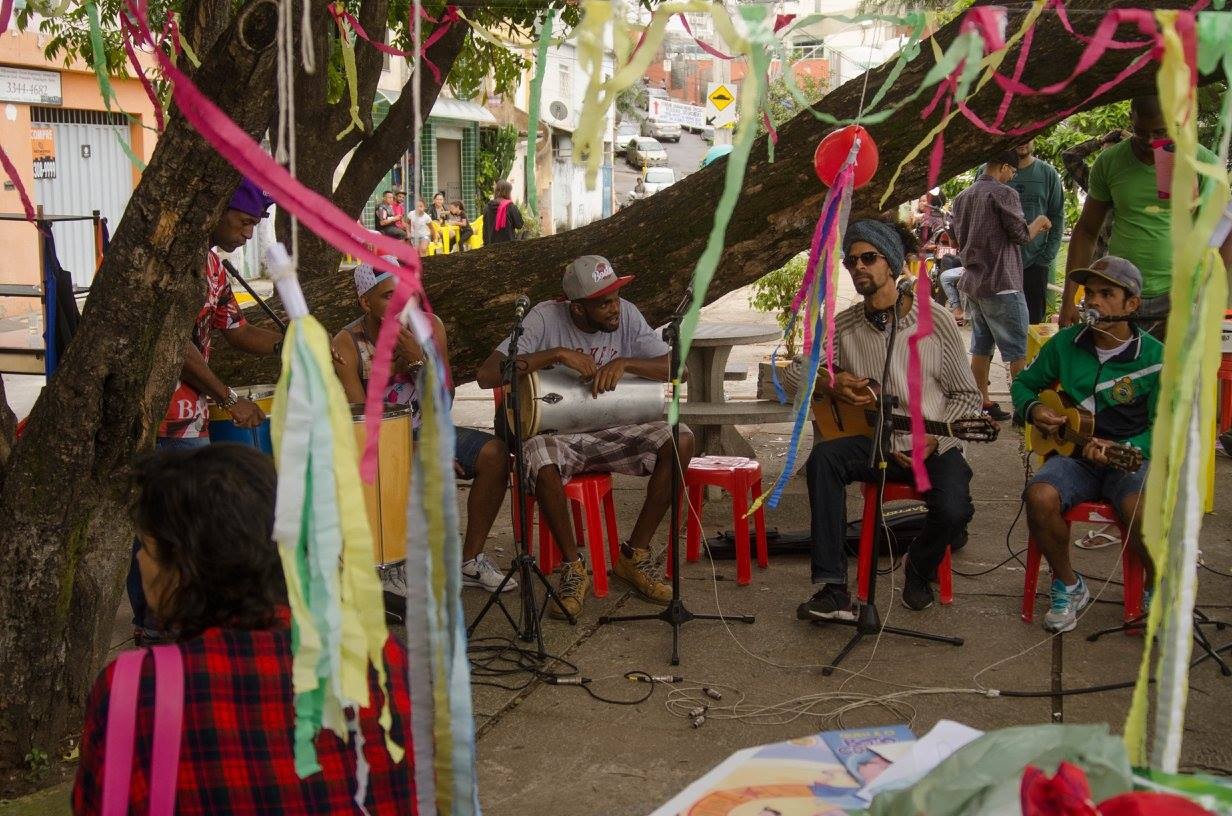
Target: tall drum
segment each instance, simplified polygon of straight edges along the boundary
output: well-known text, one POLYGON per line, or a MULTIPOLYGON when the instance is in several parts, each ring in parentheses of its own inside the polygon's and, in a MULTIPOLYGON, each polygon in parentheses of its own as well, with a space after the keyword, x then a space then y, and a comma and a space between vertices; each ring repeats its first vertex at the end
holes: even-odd
POLYGON ((233 442, 255 447, 268 455, 273 455, 269 416, 271 412, 275 385, 269 384, 260 384, 235 389, 237 397, 254 402, 266 415, 266 419, 256 428, 241 428, 235 425, 228 410, 210 401, 209 406, 209 434, 212 442, 233 442))
MULTIPOLYGON (((411 409, 407 406, 386 406, 382 418, 378 442, 378 470, 373 484, 362 483, 366 508, 373 539, 375 556, 379 570, 395 566, 405 560, 407 548, 407 513, 413 445, 413 426, 411 409)), ((366 434, 362 404, 351 406, 357 444, 361 455, 366 443, 366 434)))
MULTIPOLYGON (((594 397, 589 383, 583 383, 572 369, 559 367, 536 371, 519 377, 520 412, 522 420, 521 437, 525 439, 544 433, 578 433, 661 420, 665 417, 664 383, 628 375, 620 380, 615 390, 594 397)), ((508 424, 513 427, 512 405, 507 398, 504 402, 508 424)))

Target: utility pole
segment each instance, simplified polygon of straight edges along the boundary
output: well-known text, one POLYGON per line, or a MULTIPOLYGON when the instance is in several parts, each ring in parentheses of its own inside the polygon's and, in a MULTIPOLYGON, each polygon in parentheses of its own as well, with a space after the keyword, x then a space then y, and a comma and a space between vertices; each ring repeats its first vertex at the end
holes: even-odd
MULTIPOLYGON (((711 61, 714 66, 714 81, 731 88, 731 60, 724 60, 715 58, 711 61)), ((734 128, 724 127, 715 127, 713 145, 731 145, 734 128)), ((735 4, 732 0, 713 0, 716 4, 720 5, 730 14, 735 4)), ((730 53, 729 46, 725 43, 718 41, 711 44, 725 53, 730 53)), ((715 40, 720 40, 716 30, 715 40)))

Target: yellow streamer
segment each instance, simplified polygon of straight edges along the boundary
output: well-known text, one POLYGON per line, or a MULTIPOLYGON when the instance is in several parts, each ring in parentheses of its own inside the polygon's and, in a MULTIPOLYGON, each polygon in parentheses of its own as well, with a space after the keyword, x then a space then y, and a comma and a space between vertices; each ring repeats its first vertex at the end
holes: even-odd
MULTIPOLYGON (((341 37, 342 55, 350 102, 349 109, 350 121, 346 128, 337 135, 335 140, 341 140, 354 129, 365 130, 360 114, 358 98, 357 69, 355 59, 355 33, 349 30, 349 26, 343 29, 341 37)), ((413 81, 418 82, 418 76, 413 81)))
POLYGON ((607 0, 586 0, 584 16, 577 29, 577 46, 579 67, 590 72, 580 120, 575 133, 575 156, 585 156, 586 187, 594 188, 602 157, 602 127, 605 115, 620 93, 642 79, 664 37, 666 25, 673 15, 684 12, 708 13, 714 20, 716 30, 725 42, 729 54, 749 54, 750 47, 746 39, 738 33, 730 16, 722 6, 705 0, 681 0, 665 3, 656 8, 637 53, 629 54, 636 41, 623 15, 614 13, 613 4, 607 0), (608 80, 603 80, 604 31, 610 21, 615 27, 614 44, 618 68, 608 80))
MULTIPOLYGON (((1142 506, 1143 536, 1155 564, 1157 592, 1150 609, 1138 679, 1125 725, 1124 738, 1131 763, 1146 765, 1146 717, 1152 643, 1166 609, 1188 620, 1188 610, 1181 616, 1175 604, 1187 602, 1191 605, 1195 565, 1186 561, 1184 547, 1196 559, 1196 540, 1170 540, 1196 398, 1199 428, 1209 428, 1215 413, 1216 370, 1219 362, 1219 327, 1227 294, 1226 274, 1217 249, 1207 246, 1228 200, 1228 176, 1223 168, 1197 160, 1196 105, 1182 41, 1175 27, 1180 11, 1156 11, 1162 34, 1163 54, 1157 80, 1163 112, 1176 149, 1172 183, 1171 236, 1173 250, 1172 311, 1169 320, 1148 479, 1142 506), (1198 202, 1192 201, 1199 174, 1211 176, 1214 183, 1198 202), (1179 564, 1186 572, 1169 576, 1169 570, 1179 564), (1196 304, 1196 320, 1192 320, 1187 305, 1196 304), (1197 203, 1196 211, 1184 203, 1197 203)), ((1185 705, 1185 682, 1175 689, 1179 698, 1157 700, 1157 745, 1170 738, 1178 743, 1185 705)), ((1190 636, 1183 631, 1174 637, 1172 654, 1161 648, 1157 675, 1186 672, 1191 648, 1190 636)), ((1193 455, 1214 456, 1211 449, 1193 455)))

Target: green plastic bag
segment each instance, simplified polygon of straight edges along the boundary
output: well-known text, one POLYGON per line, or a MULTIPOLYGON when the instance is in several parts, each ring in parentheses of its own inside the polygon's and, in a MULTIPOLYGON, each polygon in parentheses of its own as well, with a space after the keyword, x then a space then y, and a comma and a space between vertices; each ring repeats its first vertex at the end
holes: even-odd
POLYGON ((1069 761, 1085 770, 1091 788, 1093 800, 1097 802, 1132 789, 1132 772, 1122 740, 1110 734, 1108 725, 1050 725, 1014 727, 988 733, 965 746, 944 761, 911 788, 879 795, 872 802, 869 813, 873 816, 1009 816, 1020 814, 1020 784, 1023 770, 1029 763, 1052 775, 1061 761, 1069 761))

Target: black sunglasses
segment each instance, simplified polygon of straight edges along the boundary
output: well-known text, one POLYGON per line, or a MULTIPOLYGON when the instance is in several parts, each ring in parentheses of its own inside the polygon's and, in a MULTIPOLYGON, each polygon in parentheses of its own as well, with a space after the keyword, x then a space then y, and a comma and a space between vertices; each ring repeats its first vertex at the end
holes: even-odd
POLYGON ((851 271, 855 269, 858 261, 866 267, 872 266, 878 258, 886 258, 883 254, 873 251, 869 251, 855 255, 847 256, 842 259, 842 264, 847 270, 851 271))

